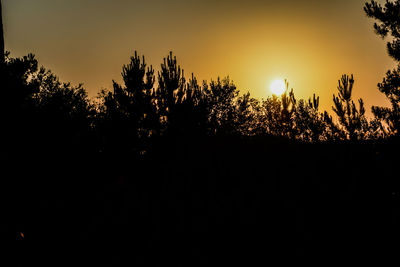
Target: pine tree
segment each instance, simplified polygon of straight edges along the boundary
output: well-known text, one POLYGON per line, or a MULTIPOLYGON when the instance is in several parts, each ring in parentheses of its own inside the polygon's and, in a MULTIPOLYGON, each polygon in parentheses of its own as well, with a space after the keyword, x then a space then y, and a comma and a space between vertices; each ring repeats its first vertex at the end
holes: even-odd
POLYGON ((158 74, 158 87, 156 91, 156 96, 159 109, 160 113, 164 116, 167 116, 171 112, 173 108, 176 103, 180 102, 183 97, 185 84, 184 72, 181 68, 177 63, 176 56, 173 56, 172 52, 164 59, 163 64, 161 64, 161 70, 158 74))
POLYGON ((190 138, 194 135, 203 135, 207 133, 209 129, 208 123, 209 105, 209 100, 207 92, 207 87, 200 87, 197 80, 193 74, 187 83, 184 76, 184 72, 178 64, 175 56, 170 52, 161 65, 161 70, 158 74, 158 87, 155 93, 155 103, 165 132, 171 135, 181 138, 185 136, 190 138))
POLYGON ((364 8, 365 14, 369 17, 377 20, 378 22, 374 24, 374 29, 377 35, 381 36, 383 39, 389 35, 393 38, 387 45, 388 54, 397 61, 400 61, 400 22, 399 18, 400 10, 400 0, 395 0, 394 2, 390 1, 386 1, 384 7, 376 1, 372 1, 365 4, 364 8))
MULTIPOLYGON (((367 16, 376 20, 374 27, 376 34, 383 38, 389 36, 391 37, 391 41, 387 43, 387 50, 389 55, 400 64, 400 21, 399 17, 400 11, 400 0, 394 1, 386 1, 384 6, 380 5, 375 0, 365 4, 364 10, 367 16)), ((371 108, 376 119, 384 133, 384 135, 400 135, 400 65, 392 71, 388 71, 382 83, 377 84, 380 92, 384 93, 391 103, 391 108, 375 106, 371 108), (382 122, 386 123, 386 127, 383 127, 382 122)))
POLYGON ((359 106, 358 110, 352 98, 352 92, 354 84, 354 80, 353 76, 343 75, 341 79, 337 88, 338 90, 338 96, 333 95, 334 106, 332 107, 339 119, 339 121, 343 128, 345 132, 348 139, 353 141, 355 140, 362 139, 366 121, 364 104, 362 99, 359 99, 359 106))
POLYGON ((281 117, 282 129, 284 134, 293 139, 297 136, 296 130, 298 130, 294 127, 293 118, 294 113, 295 115, 296 109, 296 102, 297 102, 295 98, 293 89, 292 88, 289 92, 289 84, 287 80, 285 80, 286 88, 286 90, 284 94, 282 94, 281 99, 282 108, 281 111, 281 117))
POLYGON ((113 92, 103 92, 101 99, 103 103, 100 119, 100 130, 101 134, 105 140, 105 147, 120 149, 124 148, 138 152, 143 151, 144 147, 138 147, 144 145, 146 139, 159 132, 158 124, 159 120, 154 104, 154 92, 153 87, 155 80, 153 67, 147 68, 144 57, 140 58, 136 51, 129 64, 123 66, 122 70, 123 86, 113 80, 113 92))
POLYGON ((378 121, 382 121, 386 123, 387 127, 385 129, 381 124, 380 126, 383 130, 385 135, 400 135, 400 64, 398 68, 387 72, 386 76, 381 83, 378 84, 378 88, 380 92, 384 93, 391 103, 391 107, 383 107, 373 106, 372 111, 374 115, 378 121))

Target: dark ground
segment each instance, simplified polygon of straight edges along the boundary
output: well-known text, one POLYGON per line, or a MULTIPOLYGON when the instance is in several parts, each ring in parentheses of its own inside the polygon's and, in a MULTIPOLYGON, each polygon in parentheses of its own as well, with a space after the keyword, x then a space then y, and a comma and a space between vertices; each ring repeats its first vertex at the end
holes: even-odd
POLYGON ((398 144, 395 140, 377 144, 296 144, 270 137, 246 138, 228 137, 194 141, 160 141, 155 150, 139 160, 131 156, 123 156, 101 153, 94 154, 71 151, 63 155, 51 149, 13 155, 7 158, 5 170, 13 170, 3 178, 1 235, 12 251, 4 253, 4 258, 22 266, 30 266, 38 262, 42 266, 78 265, 87 266, 196 266, 265 265, 269 263, 306 260, 323 266, 332 262, 367 261, 389 259, 398 253, 400 201, 398 144), (24 233, 24 238, 18 237, 20 232, 24 233))

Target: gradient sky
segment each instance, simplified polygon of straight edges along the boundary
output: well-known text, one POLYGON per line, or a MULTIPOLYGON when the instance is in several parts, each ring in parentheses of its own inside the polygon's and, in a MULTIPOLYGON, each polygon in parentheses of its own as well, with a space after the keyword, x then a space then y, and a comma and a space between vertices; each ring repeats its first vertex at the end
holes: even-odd
POLYGON ((387 55, 384 41, 373 33, 373 21, 365 16, 363 10, 364 0, 248 0, 244 1, 234 0, 58 0, 3 0, 4 24, 7 50, 14 56, 21 56, 33 51, 39 60, 40 64, 50 69, 64 81, 70 81, 74 84, 83 83, 91 96, 95 96, 103 88, 111 89, 112 80, 122 81, 120 76, 122 65, 127 63, 135 50, 146 56, 146 61, 158 70, 163 58, 172 50, 183 68, 187 78, 192 72, 201 80, 208 80, 229 75, 242 92, 250 91, 252 96, 261 99, 270 95, 269 85, 274 79, 287 78, 299 98, 308 98, 314 93, 320 95, 322 108, 331 111, 332 94, 336 92, 337 82, 343 73, 355 74, 354 98, 363 97, 368 109, 372 105, 386 105, 386 99, 377 89, 376 84, 381 81, 387 70, 395 67, 395 62, 387 55))

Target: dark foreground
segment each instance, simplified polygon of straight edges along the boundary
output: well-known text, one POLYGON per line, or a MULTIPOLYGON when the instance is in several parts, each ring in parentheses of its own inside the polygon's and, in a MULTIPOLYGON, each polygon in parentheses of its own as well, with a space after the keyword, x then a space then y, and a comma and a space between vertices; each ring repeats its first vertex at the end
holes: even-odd
POLYGON ((308 260, 324 265, 333 262, 387 260, 398 253, 400 201, 398 144, 393 140, 384 144, 323 144, 317 145, 295 144, 282 140, 267 138, 210 138, 202 141, 161 141, 155 150, 140 159, 109 153, 58 153, 49 148, 45 151, 11 155, 7 160, 5 170, 13 171, 3 177, 1 189, 1 239, 11 251, 4 253, 4 258, 22 266, 32 266, 36 262, 42 266, 141 266, 229 266, 233 264, 241 266, 265 265, 269 263, 308 260))

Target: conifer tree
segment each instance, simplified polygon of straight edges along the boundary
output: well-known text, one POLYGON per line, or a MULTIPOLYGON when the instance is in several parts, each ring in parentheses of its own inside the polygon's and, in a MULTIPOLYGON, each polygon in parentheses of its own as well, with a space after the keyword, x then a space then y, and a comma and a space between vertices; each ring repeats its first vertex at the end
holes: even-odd
POLYGON ((294 139, 296 135, 296 130, 297 130, 294 126, 294 124, 292 118, 296 111, 296 101, 293 90, 292 88, 289 92, 289 85, 288 81, 285 80, 286 87, 286 91, 285 92, 281 97, 281 102, 282 106, 281 113, 281 117, 282 129, 285 135, 289 137, 294 139))
POLYGON ((382 82, 378 84, 378 88, 380 92, 384 93, 389 100, 392 107, 383 107, 373 106, 372 111, 376 118, 377 119, 386 123, 385 129, 381 124, 380 127, 383 131, 385 135, 400 135, 400 64, 398 68, 391 71, 389 70, 386 75, 382 82))
POLYGON ((334 112, 336 113, 348 139, 353 141, 358 139, 362 139, 366 121, 364 104, 362 99, 359 99, 359 106, 358 110, 352 98, 352 92, 354 84, 354 80, 353 76, 343 75, 341 79, 337 88, 338 90, 338 96, 333 95, 334 106, 332 107, 334 112))
POLYGON ((172 127, 176 126, 177 122, 173 120, 180 120, 177 118, 179 113, 178 108, 179 104, 183 101, 185 92, 185 88, 186 82, 184 77, 184 73, 180 66, 177 63, 176 56, 173 56, 172 52, 164 59, 163 64, 161 64, 161 70, 158 74, 158 86, 155 93, 155 97, 157 105, 157 109, 161 119, 162 124, 164 125, 165 129, 169 127, 172 123, 172 127))
POLYGON ((185 125, 185 131, 188 131, 192 134, 197 134, 204 135, 209 132, 209 125, 208 121, 209 111, 209 102, 207 97, 207 93, 198 83, 196 78, 192 73, 192 77, 189 80, 185 87, 184 96, 181 100, 179 109, 180 115, 179 117, 183 119, 181 122, 181 126, 185 125))
POLYGON ((389 34, 393 39, 387 43, 388 54, 397 61, 400 61, 400 22, 399 18, 400 10, 400 0, 390 1, 386 1, 384 6, 373 0, 365 4, 364 9, 367 16, 378 21, 374 25, 374 29, 376 34, 383 38, 387 37, 389 34))
POLYGON ((102 135, 105 135, 106 143, 111 147, 125 147, 135 151, 144 149, 139 147, 139 139, 141 140, 140 144, 143 144, 146 138, 158 133, 158 117, 153 103, 154 97, 154 93, 153 86, 155 81, 153 68, 151 66, 147 68, 144 57, 140 58, 136 52, 132 57, 129 64, 123 66, 122 73, 124 83, 124 87, 113 80, 113 92, 103 92, 101 98, 103 103, 100 122, 102 135))
MULTIPOLYGON (((376 34, 383 38, 390 36, 391 41, 387 42, 387 51, 390 56, 400 64, 400 22, 399 16, 400 12, 400 1, 398 0, 393 1, 386 1, 383 7, 375 1, 372 1, 365 4, 364 9, 367 16, 376 20, 374 27, 376 34)), ((379 91, 385 94, 390 101, 391 107, 380 107, 376 106, 372 107, 372 111, 378 123, 380 124, 380 128, 384 131, 384 135, 400 135, 400 65, 396 69, 387 72, 386 76, 383 80, 383 82, 378 84, 379 91), (382 122, 386 123, 386 127, 382 126, 382 122)))

